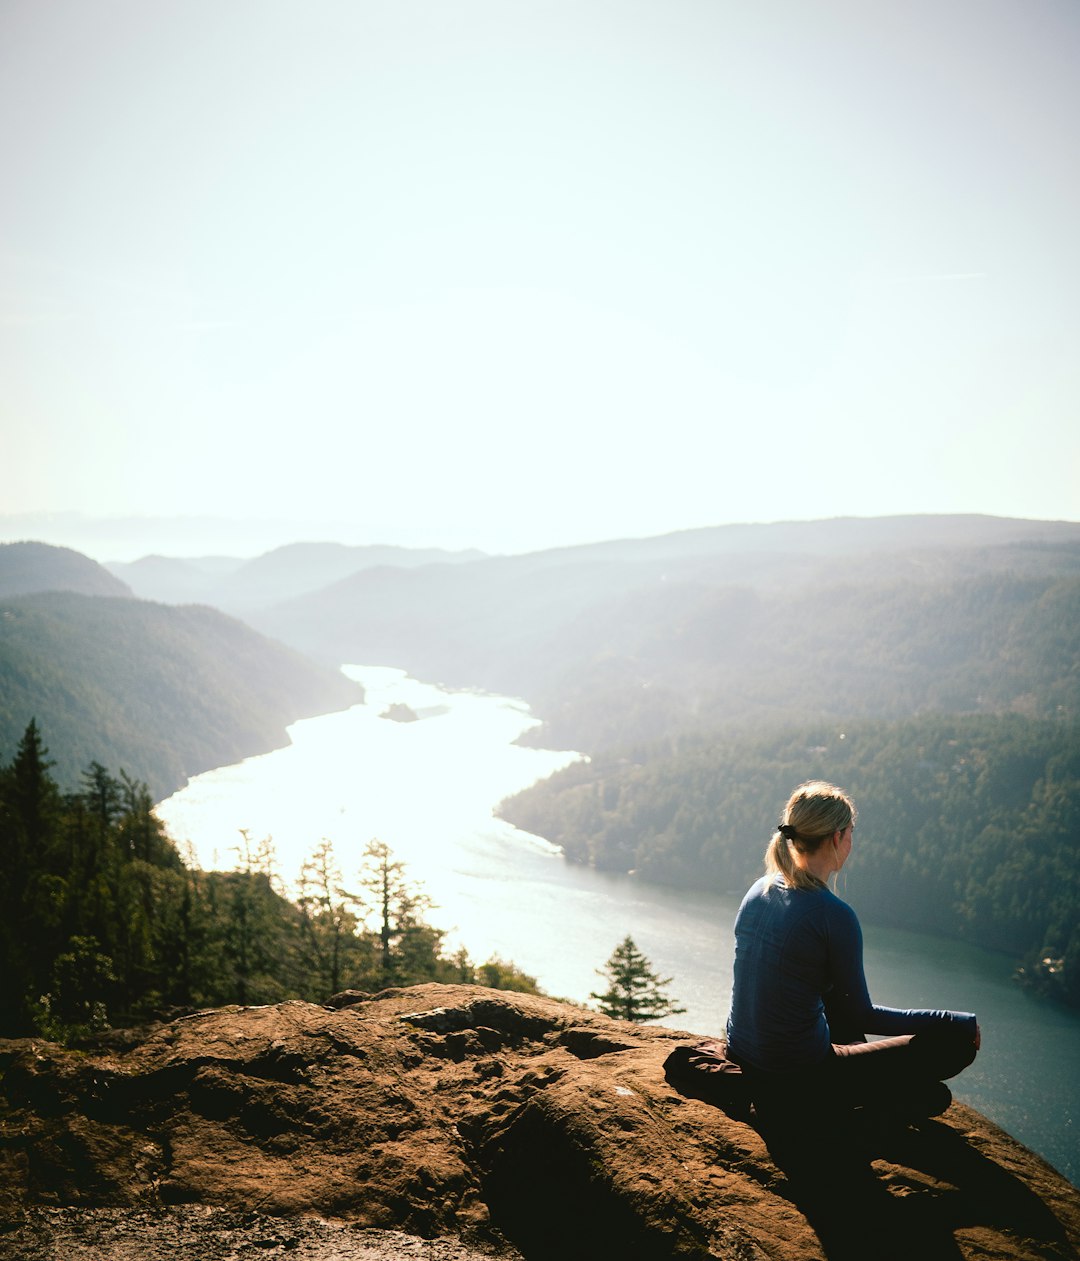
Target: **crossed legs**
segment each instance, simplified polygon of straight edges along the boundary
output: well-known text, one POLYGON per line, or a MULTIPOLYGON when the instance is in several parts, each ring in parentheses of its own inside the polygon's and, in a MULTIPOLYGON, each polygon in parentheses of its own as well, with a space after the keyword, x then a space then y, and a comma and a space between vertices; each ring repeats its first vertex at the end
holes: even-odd
POLYGON ((974 1039, 966 1027, 942 1023, 916 1034, 878 1040, 834 1044, 833 1053, 821 1069, 823 1088, 850 1107, 865 1107, 892 1113, 928 1116, 944 1111, 952 1097, 943 1083, 972 1063, 976 1054, 974 1039))

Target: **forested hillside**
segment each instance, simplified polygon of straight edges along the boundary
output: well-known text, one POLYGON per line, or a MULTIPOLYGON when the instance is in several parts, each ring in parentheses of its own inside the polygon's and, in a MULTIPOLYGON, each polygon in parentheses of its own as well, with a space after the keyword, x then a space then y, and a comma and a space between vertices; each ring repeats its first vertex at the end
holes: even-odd
POLYGON ((0 757, 9 757, 31 719, 48 731, 58 778, 65 789, 74 787, 82 770, 94 759, 119 767, 148 784, 156 799, 165 796, 196 773, 286 744, 286 725, 300 718, 342 708, 362 700, 362 690, 335 670, 318 666, 214 609, 192 606, 176 608, 134 600, 52 592, 0 600, 0 757))
POLYGON ((74 591, 85 595, 130 596, 132 592, 127 585, 95 561, 71 549, 31 541, 0 544, 0 598, 46 591, 74 591))
POLYGON ((796 784, 816 774, 836 779, 854 792, 863 811, 859 853, 846 888, 866 917, 952 935, 1008 954, 1034 985, 1080 1003, 1080 886, 1075 875, 1080 814, 1080 775, 1076 767, 1080 706, 1080 526, 977 518, 897 518, 735 527, 484 561, 466 567, 365 573, 268 613, 263 625, 327 658, 401 665, 426 678, 523 695, 545 721, 528 742, 584 751, 592 758, 503 805, 507 819, 562 845, 570 858, 679 885, 734 892, 751 880, 781 804, 796 784))
POLYGON ((346 987, 377 989, 430 979, 536 991, 535 981, 495 958, 476 968, 461 951, 451 959, 442 953, 442 934, 424 921, 426 901, 385 846, 370 845, 363 868, 347 878, 360 895, 346 893, 330 846, 315 840, 295 904, 280 896, 270 842, 245 839, 234 872, 204 872, 187 865, 161 827, 148 788, 122 772, 118 779, 96 760, 87 765, 74 792, 60 792, 40 730, 31 722, 9 762, 0 763, 0 1025, 0 1036, 40 1035, 67 1042, 111 1025, 144 1020, 171 1010, 226 1004, 262 1004, 299 996, 317 1002, 346 987))
POLYGON ((591 752, 744 721, 803 721, 824 715, 898 717, 925 712, 976 713, 1016 711, 1030 715, 1080 717, 1080 674, 1075 627, 1080 623, 1080 546, 847 559, 844 563, 777 556, 624 564, 587 563, 529 568, 517 559, 413 571, 382 570, 358 576, 257 620, 257 625, 327 660, 355 660, 400 666, 424 678, 525 696, 546 722, 533 741, 591 752))
POLYGON ((574 765, 502 804, 504 818, 562 845, 570 859, 679 886, 740 894, 761 871, 764 850, 787 796, 799 782, 820 776, 850 789, 859 810, 852 858, 842 877, 839 892, 869 920, 960 938, 1007 954, 1033 985, 1080 1007, 1080 727, 1075 723, 1010 716, 955 718, 927 716, 898 723, 832 720, 771 730, 731 730, 725 737, 689 739, 574 765))
POLYGON ((1080 577, 1038 576, 1001 572, 942 580, 874 579, 822 573, 817 582, 781 592, 687 584, 654 592, 638 591, 563 631, 549 647, 554 658, 564 663, 528 694, 547 724, 535 737, 555 746, 596 750, 664 738, 675 733, 718 729, 734 722, 801 723, 827 716, 846 719, 938 713, 966 714, 1019 712, 1033 717, 1080 719, 1080 577))
POLYGON ((624 656, 623 626, 644 613, 648 626, 663 631, 666 619, 685 620, 699 604, 707 623, 717 594, 751 589, 769 598, 790 600, 841 584, 860 586, 894 583, 945 585, 986 574, 1038 577, 1080 575, 1080 525, 985 518, 917 517, 860 521, 846 520, 726 527, 482 560, 463 566, 431 565, 412 571, 387 566, 356 573, 317 592, 289 599, 258 614, 252 624, 326 661, 363 660, 401 666, 422 677, 534 696, 539 688, 561 691, 561 674, 582 664, 624 656))
MULTIPOLYGON (((259 615, 259 627, 326 661, 323 671, 214 610, 52 593, 0 601, 0 756, 34 717, 48 730, 60 781, 70 790, 92 759, 123 767, 160 795, 193 773, 281 743, 288 720, 351 703, 356 689, 330 667, 347 661, 404 667, 424 679, 524 696, 546 723, 530 740, 586 752, 593 758, 504 805, 508 819, 563 845, 570 859, 687 886, 735 892, 751 880, 780 805, 795 784, 816 774, 836 779, 855 794, 863 814, 846 893, 867 917, 952 935, 1007 953, 1035 986, 1080 1003, 1080 886, 1075 875, 1080 818, 1080 527, 1069 523, 1013 522, 982 518, 896 518, 738 527, 454 564, 369 568, 259 615)), ((285 549, 257 569, 251 590, 298 582, 308 554, 285 549)))

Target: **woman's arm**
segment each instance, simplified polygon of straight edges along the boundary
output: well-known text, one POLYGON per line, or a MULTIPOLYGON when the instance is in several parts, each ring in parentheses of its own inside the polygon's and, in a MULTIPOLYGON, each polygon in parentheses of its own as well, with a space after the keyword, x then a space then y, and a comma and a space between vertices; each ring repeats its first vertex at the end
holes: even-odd
POLYGON ((832 988, 828 996, 830 1015, 844 1031, 857 1030, 862 1034, 872 1033, 890 1036, 913 1033, 936 1024, 949 1023, 970 1025, 972 1037, 980 1040, 975 1014, 948 1010, 902 1009, 876 1006, 872 1003, 866 983, 863 964, 863 942, 861 928, 854 910, 837 898, 832 898, 827 905, 826 929, 832 988))

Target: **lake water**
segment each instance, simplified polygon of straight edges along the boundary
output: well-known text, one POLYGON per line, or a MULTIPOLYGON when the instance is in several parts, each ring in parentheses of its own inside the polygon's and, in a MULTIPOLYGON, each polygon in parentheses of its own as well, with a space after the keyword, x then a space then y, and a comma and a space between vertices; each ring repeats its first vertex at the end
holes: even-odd
MULTIPOLYGON (((731 927, 742 889, 719 895, 673 890, 568 864, 556 848, 493 817, 492 808, 503 798, 570 763, 578 754, 521 748, 512 742, 536 722, 522 702, 485 694, 442 691, 391 668, 345 666, 345 673, 365 685, 367 704, 292 725, 290 747, 198 776, 156 809, 176 841, 191 843, 196 860, 206 868, 233 867, 241 828, 257 839, 272 836, 281 877, 287 887, 294 883, 304 859, 321 837, 332 840, 348 883, 370 838, 386 841, 437 904, 427 917, 478 963, 496 954, 535 976, 546 992, 581 1003, 601 984, 596 972, 628 933, 662 976, 673 977, 669 992, 687 1012, 664 1022, 705 1036, 722 1031, 729 1004, 733 942, 731 927), (394 702, 410 706, 420 720, 402 723, 379 716, 394 702)), ((978 1012, 985 1040, 978 1061, 954 1083, 955 1093, 1015 1135, 1080 1185, 1080 1017, 1034 999, 1010 981, 1010 961, 960 944, 865 924, 867 975, 874 1000, 884 1005, 948 1007, 978 1012)), ((857 908, 857 871, 853 871, 845 894, 857 908)))

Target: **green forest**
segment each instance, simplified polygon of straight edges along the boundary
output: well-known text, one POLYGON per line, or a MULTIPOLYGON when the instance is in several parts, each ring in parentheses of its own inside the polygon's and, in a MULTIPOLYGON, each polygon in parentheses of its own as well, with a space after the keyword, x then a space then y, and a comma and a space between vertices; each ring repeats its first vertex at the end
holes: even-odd
POLYGON ((85 594, 115 580, 85 559, 29 544, 0 549, 0 749, 20 751, 4 774, 1 842, 17 855, 4 893, 12 1007, 22 1028, 39 1027, 42 997, 68 1021, 92 1015, 72 1007, 77 973, 112 1020, 205 1003, 259 1001, 412 977, 476 974, 469 960, 449 960, 422 915, 423 901, 400 885, 375 926, 371 865, 394 866, 388 854, 346 880, 317 842, 297 902, 282 898, 268 847, 245 839, 236 872, 203 873, 184 863, 153 818, 149 806, 199 771, 283 744, 287 722, 358 702, 362 693, 333 667, 346 659, 402 666, 420 678, 526 698, 543 721, 522 742, 585 751, 591 758, 504 804, 507 819, 562 845, 569 859, 677 886, 737 894, 754 878, 781 805, 797 782, 824 775, 851 790, 861 809, 857 845, 840 890, 867 919, 956 937, 1003 954, 1032 988, 1080 1007, 1077 850, 1080 818, 1080 549, 1074 525, 971 518, 902 518, 727 529, 416 568, 376 567, 262 611, 257 625, 293 645, 291 650, 214 609, 85 594), (42 795, 26 794, 27 722, 49 734, 54 763, 40 753, 42 795), (70 581, 80 592, 42 589, 70 581))
POLYGON ((201 606, 170 607, 138 600, 53 591, 5 597, 0 604, 0 749, 12 750, 32 717, 50 734, 57 778, 66 789, 77 786, 82 770, 92 761, 126 768, 162 799, 199 772, 286 744, 288 723, 362 701, 362 689, 337 671, 313 664, 292 649, 273 642, 217 610, 201 606))
MULTIPOLYGON (((387 568, 359 573, 333 587, 263 612, 253 624, 323 661, 361 660, 402 667, 419 678, 524 697, 545 724, 530 735, 529 744, 596 752, 739 724, 803 724, 826 716, 899 719, 931 712, 958 714, 1019 713, 1032 717, 1080 719, 1077 625, 1080 621, 1080 546, 1075 539, 929 548, 913 517, 904 532, 924 545, 877 552, 859 539, 872 523, 811 523, 852 527, 846 554, 814 554, 811 524, 790 527, 787 551, 747 550, 716 555, 679 549, 678 537, 402 571, 387 568)), ((930 536, 949 537, 951 518, 929 522, 930 536)))
POLYGON ((240 835, 236 870, 206 873, 183 859, 155 816, 149 788, 122 772, 116 777, 97 761, 87 766, 75 791, 60 790, 38 724, 30 722, 10 763, 0 767, 0 912, 0 1036, 40 1035, 69 1043, 104 1030, 209 1006, 270 1003, 296 997, 320 1002, 345 988, 367 991, 437 979, 536 992, 535 980, 498 958, 475 966, 463 951, 447 956, 442 933, 424 919, 429 902, 385 844, 372 840, 357 873, 346 883, 329 842, 315 842, 299 877, 295 901, 283 896, 270 842, 240 835))
POLYGON ((1007 955, 1028 984, 1075 1007, 1080 1006, 1080 728, 1063 720, 1036 720, 1017 715, 953 717, 936 715, 892 723, 861 720, 730 732, 720 737, 684 737, 578 763, 503 803, 500 812, 510 822, 562 845, 569 859, 681 887, 740 894, 762 870, 762 857, 785 800, 798 783, 821 776, 850 790, 859 810, 853 854, 837 890, 867 920, 961 939, 1007 955))
POLYGON ((1018 713, 1034 717, 1080 721, 1080 683, 1076 629, 1080 622, 1080 577, 994 572, 924 581, 882 575, 870 578, 845 565, 785 591, 658 582, 563 628, 544 649, 549 665, 525 693, 546 721, 531 742, 594 751, 728 727, 799 725, 819 719, 900 718, 931 713, 971 714, 1018 713))

